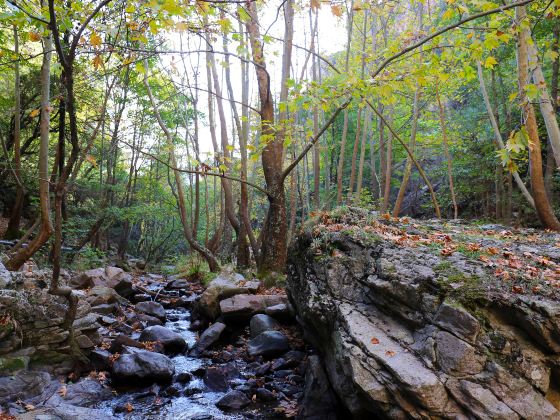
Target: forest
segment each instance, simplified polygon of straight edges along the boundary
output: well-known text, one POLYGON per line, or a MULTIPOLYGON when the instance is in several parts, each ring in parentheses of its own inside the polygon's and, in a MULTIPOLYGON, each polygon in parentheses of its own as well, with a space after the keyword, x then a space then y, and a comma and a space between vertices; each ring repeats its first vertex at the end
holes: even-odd
MULTIPOLYGON (((329 288, 339 254, 360 260, 377 252, 373 242, 385 244, 373 273, 386 269, 383 258, 393 258, 397 277, 406 264, 403 249, 420 246, 445 276, 445 295, 453 299, 454 285, 482 275, 460 258, 473 258, 513 296, 528 292, 550 300, 550 310, 539 311, 539 327, 520 321, 520 328, 553 328, 542 344, 550 352, 560 352, 560 323, 557 290, 560 285, 560 176, 560 0, 377 0, 0 0, 0 278, 20 279, 25 289, 36 274, 37 287, 67 308, 61 328, 70 328, 69 340, 87 335, 74 334, 83 298, 75 289, 92 290, 102 283, 118 291, 119 297, 101 303, 125 307, 136 306, 163 298, 166 311, 190 293, 203 301, 215 278, 247 278, 230 287, 246 290, 254 277, 263 281, 255 295, 288 296, 281 304, 293 308, 304 332, 311 328, 313 304, 297 300, 311 290, 298 283, 306 266, 312 283, 325 277, 329 288), (329 258, 327 275, 316 268, 313 259, 329 258)), ((381 418, 395 418, 397 411, 436 414, 444 410, 422 400, 405 407, 391 390, 392 402, 359 405, 341 390, 327 359, 320 360, 331 384, 338 409, 305 390, 303 400, 289 397, 280 410, 285 417, 320 418, 368 417, 373 411, 381 418), (308 414, 324 403, 331 414, 308 414)), ((185 303, 201 330, 221 323, 231 329, 223 299, 242 293, 217 291, 222 315, 185 303)), ((2 300, 4 283, 0 280, 0 341, 17 336, 17 314, 2 300)), ((540 406, 529 415, 495 394, 522 419, 559 409, 560 397, 549 397, 547 387, 531 384, 553 407, 540 406)), ((329 328, 353 336, 352 321, 340 314, 329 328)), ((0 343, 0 374, 14 348, 0 343)), ((546 359, 547 378, 560 374, 559 363, 546 359)), ((467 393, 464 383, 441 392, 458 397, 467 393)), ((292 339, 301 333, 294 320, 285 335, 292 339)), ((471 412, 475 418, 504 418, 488 412, 471 412)), ((349 267, 332 282, 357 276, 349 267)), ((325 353, 323 336, 308 344, 325 353)), ((380 305, 382 313, 401 298, 380 305)), ((423 273, 420 260, 411 270, 423 273)), ((460 342, 474 347, 475 339, 460 342)))

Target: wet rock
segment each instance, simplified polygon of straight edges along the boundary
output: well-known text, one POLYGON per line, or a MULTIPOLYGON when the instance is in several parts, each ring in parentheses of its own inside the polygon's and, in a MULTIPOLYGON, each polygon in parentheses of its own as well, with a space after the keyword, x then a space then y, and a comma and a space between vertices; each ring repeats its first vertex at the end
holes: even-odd
POLYGON ((155 317, 145 314, 138 314, 137 319, 142 322, 146 324, 148 326, 161 325, 163 324, 161 320, 155 317))
POLYGON ((138 303, 141 302, 150 301, 151 300, 151 296, 149 294, 143 293, 139 293, 134 295, 129 299, 134 303, 138 303))
POLYGON ((178 373, 174 378, 175 381, 181 383, 187 383, 191 381, 193 376, 191 373, 187 372, 180 372, 182 373, 178 373))
POLYGON ((256 356, 273 357, 286 352, 291 348, 287 339, 280 331, 265 331, 248 342, 247 349, 249 356, 256 356))
POLYGON ((264 314, 257 314, 252 317, 250 321, 250 327, 251 335, 253 338, 266 331, 272 331, 279 330, 280 326, 278 322, 274 319, 268 315, 264 314))
POLYGON ((166 289, 176 290, 187 289, 189 285, 189 284, 186 280, 182 279, 174 279, 167 283, 166 289))
POLYGON ((121 296, 127 299, 128 299, 136 293, 136 292, 133 286, 132 281, 130 277, 126 277, 118 281, 114 286, 114 290, 121 296))
POLYGON ((134 384, 134 381, 139 381, 140 383, 153 382, 161 383, 170 382, 175 372, 175 368, 173 362, 166 356, 162 354, 128 347, 124 347, 125 352, 113 363, 112 377, 114 381, 125 383, 129 385, 134 384))
POLYGON ((103 304, 95 306, 91 308, 92 312, 98 313, 99 314, 108 315, 116 313, 118 309, 117 305, 113 303, 114 304, 103 304))
POLYGON ((98 370, 107 370, 110 366, 110 360, 111 354, 109 351, 102 349, 93 349, 89 355, 89 359, 92 365, 93 369, 98 370))
POLYGON ((155 317, 159 319, 165 323, 166 318, 166 314, 165 310, 161 304, 153 301, 147 301, 145 302, 140 302, 135 305, 135 309, 139 312, 155 317))
POLYGON ((228 376, 226 372, 223 367, 219 366, 211 366, 206 368, 204 376, 204 382, 207 387, 212 391, 218 391, 222 392, 225 391, 229 388, 228 381, 228 376))
POLYGON ((15 401, 19 399, 25 401, 42 393, 52 380, 49 374, 45 372, 21 372, 14 376, 8 376, 0 377, 0 404, 5 404, 11 401, 15 401))
POLYGON ((255 293, 259 286, 260 282, 247 282, 241 274, 233 273, 222 273, 208 284, 206 289, 201 296, 198 305, 199 310, 202 314, 211 319, 215 319, 219 316, 220 312, 219 302, 224 299, 234 296, 234 295, 255 293))
POLYGON ((124 346, 131 347, 140 349, 144 349, 143 344, 135 340, 128 336, 123 334, 119 334, 111 343, 109 350, 113 353, 122 353, 124 346))
POLYGON ((100 305, 109 304, 119 302, 119 299, 123 299, 116 292, 114 289, 104 286, 95 286, 89 291, 88 295, 87 300, 92 307, 100 305))
POLYGON ((72 405, 83 407, 90 407, 103 400, 111 398, 112 394, 111 390, 107 387, 101 384, 99 381, 86 377, 75 383, 66 384, 66 392, 62 399, 65 403, 72 405))
POLYGON ((60 404, 43 408, 39 408, 29 412, 18 415, 18 420, 84 420, 99 419, 108 420, 117 418, 103 410, 85 407, 81 407, 63 403, 60 404))
POLYGON ((272 370, 276 370, 290 368, 294 368, 300 364, 305 357, 305 353, 295 350, 291 350, 286 353, 280 358, 276 359, 271 366, 272 370))
POLYGON ((226 325, 220 322, 216 322, 204 331, 200 337, 192 353, 195 355, 200 354, 211 346, 217 341, 219 340, 220 336, 225 329, 226 325))
POLYGON ((91 269, 84 272, 75 277, 70 280, 70 286, 76 289, 84 289, 89 288, 100 285, 104 286, 106 281, 105 274, 105 270, 102 268, 97 268, 95 269, 91 269))
POLYGON ((186 347, 186 343, 182 336, 171 330, 162 326, 151 326, 143 330, 139 338, 139 341, 144 342, 160 342, 163 346, 166 353, 178 353, 183 351, 186 347))
POLYGON ((94 344, 88 336, 82 334, 75 337, 76 342, 78 345, 80 349, 89 349, 94 347, 94 344))
POLYGON ((258 388, 255 393, 256 396, 259 401, 268 402, 272 402, 277 400, 277 398, 275 394, 271 391, 266 389, 267 388, 258 388))
POLYGON ((216 404, 219 408, 226 410, 238 410, 247 406, 250 404, 250 400, 248 399, 246 395, 241 392, 236 390, 232 390, 222 397, 216 404))
POLYGON ((265 313, 273 318, 286 323, 295 321, 294 313, 293 309, 289 303, 281 303, 276 305, 270 306, 265 309, 265 313))
POLYGON ((287 299, 285 295, 237 295, 221 301, 219 305, 222 314, 226 320, 245 320, 258 313, 265 313, 266 308, 287 302, 287 299))

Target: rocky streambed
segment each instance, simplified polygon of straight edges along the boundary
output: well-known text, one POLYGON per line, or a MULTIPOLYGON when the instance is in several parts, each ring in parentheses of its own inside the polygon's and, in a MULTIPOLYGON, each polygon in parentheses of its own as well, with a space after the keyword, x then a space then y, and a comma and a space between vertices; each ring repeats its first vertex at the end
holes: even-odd
POLYGON ((300 335, 285 294, 279 290, 264 290, 259 281, 248 281, 238 274, 224 273, 204 288, 197 282, 151 274, 131 275, 115 267, 108 267, 88 271, 79 275, 67 273, 66 280, 80 297, 78 315, 74 323, 74 340, 69 340, 63 323, 65 302, 47 294, 44 289, 49 275, 48 270, 10 274, 3 271, 5 282, 0 298, 2 318, 0 325, 0 405, 6 418, 37 419, 109 419, 114 418, 147 419, 233 419, 249 418, 270 419, 293 417, 298 411, 305 387, 305 375, 309 352, 300 335))

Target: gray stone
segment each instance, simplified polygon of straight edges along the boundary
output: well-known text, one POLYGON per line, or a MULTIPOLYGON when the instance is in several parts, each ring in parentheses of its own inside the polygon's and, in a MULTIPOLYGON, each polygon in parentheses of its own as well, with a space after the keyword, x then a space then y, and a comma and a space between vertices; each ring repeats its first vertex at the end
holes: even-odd
POLYGON ((339 409, 337 399, 331 387, 325 371, 318 356, 309 356, 306 372, 304 394, 303 400, 301 404, 302 408, 300 413, 301 419, 313 419, 338 420, 337 412, 339 409))
POLYGON ((137 319, 142 322, 146 324, 148 326, 158 325, 162 325, 162 321, 159 319, 155 317, 145 314, 138 314, 137 319))
POLYGON ((290 346, 286 337, 280 331, 265 331, 249 341, 247 345, 247 351, 250 356, 260 356, 271 357, 280 355, 290 350, 290 346))
POLYGON ((458 376, 474 375, 480 373, 484 368, 486 357, 477 353, 473 347, 464 341, 445 331, 439 331, 436 336, 436 358, 440 367, 444 372, 458 376))
POLYGON ((250 400, 248 399, 246 395, 241 392, 236 390, 232 390, 226 394, 216 403, 217 407, 227 410, 238 410, 247 406, 250 404, 250 400))
POLYGON ((124 347, 125 353, 121 354, 113 364, 112 374, 113 380, 131 385, 135 384, 135 380, 141 383, 149 383, 156 382, 161 383, 170 382, 175 372, 175 368, 173 362, 166 356, 162 354, 139 349, 124 347))
POLYGON ((164 309, 162 305, 156 302, 150 301, 140 302, 135 305, 135 309, 139 312, 152 316, 156 317, 162 321, 166 321, 166 314, 164 309))
POLYGON ((253 338, 266 331, 276 331, 280 329, 280 325, 276 320, 269 316, 265 314, 256 314, 251 318, 250 323, 250 327, 251 335, 253 338))
POLYGON ((6 269, 4 265, 0 261, 0 289, 8 287, 11 284, 12 280, 12 276, 10 272, 6 269))
POLYGON ((222 300, 219 305, 222 314, 226 319, 237 320, 245 320, 258 313, 264 313, 267 307, 275 306, 282 303, 286 303, 287 299, 285 295, 247 295, 237 295, 227 299, 222 300))
POLYGON ((198 341, 197 341, 195 349, 194 348, 195 353, 200 353, 204 351, 211 346, 217 341, 219 340, 220 336, 225 329, 226 325, 220 322, 216 322, 206 329, 201 335, 198 341))
POLYGON ((434 323, 444 329, 470 342, 474 342, 480 330, 480 325, 476 318, 462 308, 443 302, 435 316, 434 323))
POLYGON ((183 337, 177 333, 165 327, 155 325, 157 326, 150 326, 143 330, 139 338, 139 342, 158 342, 162 344, 166 353, 178 353, 183 351, 186 347, 186 343, 183 337))
POLYGON ((224 299, 241 294, 250 294, 256 292, 260 284, 259 282, 247 282, 241 274, 233 273, 223 273, 211 281, 201 296, 198 303, 198 308, 203 314, 211 319, 215 319, 219 316, 220 312, 219 302, 224 299))
POLYGON ((14 376, 8 376, 0 377, 0 404, 5 404, 12 401, 16 401, 20 399, 24 401, 32 397, 34 397, 42 393, 51 381, 51 378, 49 374, 45 372, 21 372, 14 376))

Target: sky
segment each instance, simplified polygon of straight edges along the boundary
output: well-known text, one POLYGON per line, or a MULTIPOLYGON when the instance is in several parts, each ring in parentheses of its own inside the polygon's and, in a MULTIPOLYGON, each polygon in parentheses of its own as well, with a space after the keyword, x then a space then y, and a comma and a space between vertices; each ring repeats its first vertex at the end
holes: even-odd
MULTIPOLYGON (((319 52, 326 57, 344 49, 346 40, 345 29, 345 18, 335 17, 331 12, 330 5, 323 5, 318 11, 319 15, 318 26, 319 52)), ((307 53, 297 46, 303 46, 309 49, 310 35, 309 8, 296 10, 294 22, 294 45, 292 59, 293 73, 298 79, 307 53)), ((268 34, 276 38, 282 39, 284 35, 284 19, 281 11, 276 22, 277 8, 282 4, 281 0, 266 2, 266 7, 261 8, 259 17, 261 28, 270 28, 268 34)), ((267 69, 271 76, 273 95, 277 96, 280 89, 282 42, 274 41, 265 46, 265 57, 267 61, 267 69)), ((241 70, 240 61, 234 57, 230 57, 230 63, 231 77, 236 100, 241 101, 241 70)), ((199 137, 199 142, 202 154, 211 154, 213 150, 209 129, 206 121, 202 122, 199 137)), ((180 55, 166 55, 161 58, 162 68, 169 68, 172 60, 175 64, 177 72, 171 76, 176 80, 180 80, 184 74, 180 55)), ((190 35, 189 40, 183 35, 183 50, 195 50, 200 48, 200 41, 198 37, 190 35)), ((204 53, 200 56, 199 85, 203 90, 207 88, 205 61, 204 53)), ((254 68, 251 64, 250 96, 253 106, 258 105, 254 68)), ((170 50, 179 50, 181 45, 178 33, 170 33, 168 43, 170 50)), ((199 104, 200 110, 207 115, 207 92, 200 91, 199 104)), ((192 81, 194 77, 191 70, 189 59, 193 61, 196 66, 197 59, 195 55, 183 55, 189 73, 188 78, 192 81)), ((227 122, 231 123, 231 111, 228 104, 224 103, 227 122)), ((221 87, 223 96, 227 96, 225 82, 222 75, 221 87)), ((222 42, 220 38, 216 43, 215 50, 222 51, 222 42)), ((217 64, 223 59, 223 55, 216 54, 217 64)), ((236 43, 231 43, 229 49, 235 52, 236 43)), ((216 130, 219 136, 219 125, 216 130)), ((231 134, 231 126, 228 131, 231 134)), ((235 21, 234 26, 238 27, 235 21)))

